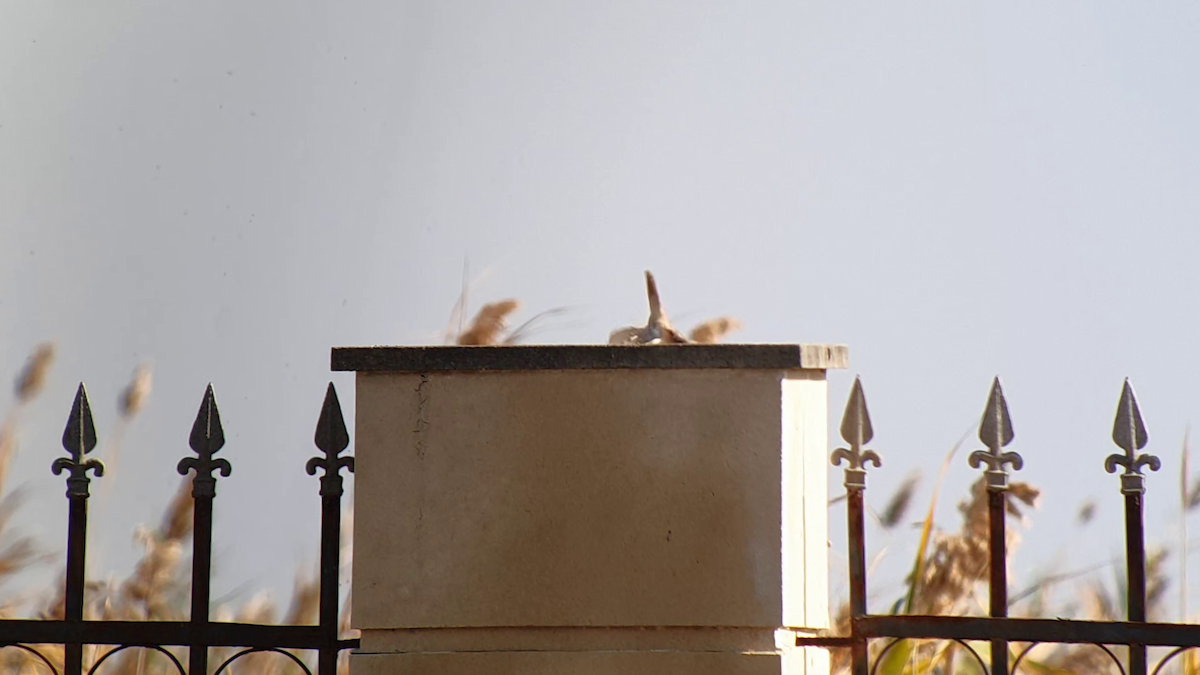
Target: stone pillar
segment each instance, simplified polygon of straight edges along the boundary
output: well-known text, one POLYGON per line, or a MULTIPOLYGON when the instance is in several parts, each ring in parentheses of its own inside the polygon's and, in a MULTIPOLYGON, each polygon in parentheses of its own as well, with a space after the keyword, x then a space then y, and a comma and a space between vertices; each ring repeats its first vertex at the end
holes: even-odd
POLYGON ((826 369, 846 367, 846 347, 815 345, 613 346, 366 348, 334 349, 334 370, 357 371, 353 626, 362 631, 362 648, 350 658, 352 675, 814 675, 829 672, 824 651, 791 647, 795 632, 828 628, 827 543, 828 411, 826 369))

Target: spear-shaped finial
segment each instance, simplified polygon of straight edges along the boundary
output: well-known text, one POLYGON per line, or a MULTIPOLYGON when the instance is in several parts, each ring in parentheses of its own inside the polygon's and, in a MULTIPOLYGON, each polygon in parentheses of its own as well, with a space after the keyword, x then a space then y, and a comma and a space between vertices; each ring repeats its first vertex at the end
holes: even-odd
POLYGON ((986 476, 988 489, 994 491, 1003 491, 1008 489, 1008 473, 1004 466, 1009 463, 1015 471, 1023 468, 1023 460, 1018 453, 1002 451, 1015 438, 1006 400, 998 378, 995 377, 979 427, 979 438, 988 449, 973 451, 967 460, 972 468, 987 467, 986 476))
POLYGON ((211 457, 223 447, 225 440, 219 412, 215 399, 213 388, 211 383, 207 386, 201 406, 189 437, 189 446, 199 454, 203 456, 211 457))
POLYGON ((840 434, 850 447, 835 449, 831 456, 831 461, 834 466, 839 466, 844 459, 848 466, 844 469, 845 485, 848 489, 865 489, 866 463, 872 463, 877 467, 881 466, 880 456, 872 450, 867 450, 861 447, 873 439, 873 430, 860 378, 856 377, 843 416, 840 428, 840 434))
POLYGON ((194 470, 193 485, 193 497, 214 497, 216 478, 212 475, 213 471, 219 471, 222 476, 227 477, 231 474, 231 465, 226 459, 213 457, 224 445, 225 439, 213 388, 210 382, 207 388, 189 438, 189 446, 197 453, 198 457, 187 457, 179 461, 177 469, 181 475, 186 475, 189 470, 194 470))
POLYGON ((78 388, 64 433, 62 442, 64 449, 68 450, 72 455, 77 456, 91 452, 97 444, 96 432, 85 385, 81 382, 78 388))
POLYGON ((90 480, 86 474, 90 469, 98 478, 104 474, 104 464, 97 459, 85 459, 84 456, 95 448, 97 443, 97 436, 85 386, 80 382, 62 439, 63 446, 72 456, 56 459, 52 464, 52 472, 57 475, 65 471, 69 472, 67 479, 67 497, 78 496, 87 497, 89 493, 88 486, 90 480))
POLYGON ((317 426, 315 437, 315 445, 324 452, 325 456, 310 458, 306 465, 308 475, 315 475, 318 469, 324 469, 324 474, 321 478, 321 495, 342 495, 342 479, 339 472, 342 467, 354 473, 354 457, 338 455, 349 446, 349 436, 334 385, 332 381, 328 386, 326 395, 317 426))
POLYGON ((1141 472, 1141 466, 1147 466, 1153 471, 1158 471, 1161 467, 1161 462, 1156 456, 1148 454, 1137 455, 1137 451, 1145 447, 1148 442, 1148 434, 1131 384, 1127 377, 1124 382, 1114 424, 1112 437, 1115 444, 1124 450, 1124 454, 1112 454, 1105 459, 1105 470, 1110 473, 1116 473, 1118 466, 1123 466, 1126 470, 1122 477, 1122 492, 1126 494, 1140 494, 1145 492, 1144 477, 1141 472))
POLYGON ((860 447, 873 439, 873 430, 860 378, 856 377, 843 416, 840 429, 841 436, 848 443, 860 447))
POLYGON ((1007 445, 1015 438, 1006 399, 997 376, 993 383, 981 422, 979 432, 979 438, 990 449, 998 450, 1007 445))

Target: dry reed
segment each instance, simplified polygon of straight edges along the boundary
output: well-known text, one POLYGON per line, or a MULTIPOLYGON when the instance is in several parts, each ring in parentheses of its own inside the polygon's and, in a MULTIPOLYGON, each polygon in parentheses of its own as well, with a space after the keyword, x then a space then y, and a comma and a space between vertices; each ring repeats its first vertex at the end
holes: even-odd
POLYGON ((728 317, 720 317, 702 322, 693 328, 689 334, 689 338, 693 343, 702 344, 714 344, 722 342, 728 334, 742 328, 742 324, 735 319, 728 317))
POLYGON ((119 401, 119 409, 120 417, 127 420, 131 419, 140 412, 150 394, 152 386, 152 368, 149 363, 141 363, 135 370, 131 380, 121 393, 119 401))
POLYGON ((902 521, 910 506, 921 475, 915 472, 903 481, 888 503, 880 517, 880 524, 886 529, 891 529, 902 521))
POLYGON ((1094 499, 1089 498, 1082 502, 1076 514, 1076 523, 1081 526, 1089 524, 1095 517, 1097 506, 1094 499))
POLYGON ((508 325, 508 316, 517 310, 521 304, 516 300, 510 299, 497 302, 485 304, 476 315, 468 328, 457 335, 455 342, 459 345, 479 346, 500 344, 504 339, 504 335, 508 325))
MULTIPOLYGON (((985 481, 981 478, 972 485, 969 498, 958 505, 964 521, 961 530, 954 534, 939 533, 934 538, 933 549, 916 584, 920 590, 915 599, 913 612, 919 614, 956 614, 967 610, 976 585, 987 578, 989 567, 988 539, 989 535, 987 493, 985 481)), ((1012 483, 1006 505, 1007 510, 1019 518, 1022 514, 1021 505, 1034 506, 1040 491, 1025 483, 1012 483)), ((1011 527, 1008 531, 1008 553, 1013 554, 1019 537, 1011 527)))
POLYGON ((18 403, 18 405, 27 403, 37 396, 43 388, 55 356, 55 348, 53 343, 46 342, 37 346, 17 378, 14 389, 18 403))
POLYGON ((14 382, 14 390, 16 405, 0 423, 0 491, 2 489, 8 468, 17 450, 17 440, 19 421, 22 413, 42 391, 55 357, 56 350, 53 342, 44 342, 36 346, 14 382))

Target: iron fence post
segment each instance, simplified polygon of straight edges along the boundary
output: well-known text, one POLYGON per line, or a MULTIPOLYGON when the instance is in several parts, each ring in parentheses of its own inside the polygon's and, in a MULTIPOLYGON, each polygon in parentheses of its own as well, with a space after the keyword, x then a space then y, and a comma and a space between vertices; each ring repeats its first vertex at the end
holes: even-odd
MULTIPOLYGON (((1005 397, 997 376, 994 380, 980 424, 979 437, 988 449, 973 451, 969 457, 969 464, 974 468, 985 466, 986 489, 988 494, 989 532, 989 615, 994 618, 1007 618, 1007 596, 1006 503, 1009 486, 1007 464, 1020 471, 1024 461, 1018 453, 1002 450, 1015 438, 1005 397)), ((992 675, 1008 675, 1008 641, 1002 638, 993 638, 990 642, 992 675)))
POLYGON ((228 460, 212 457, 224 444, 224 436, 212 386, 209 383, 189 439, 189 445, 198 455, 180 460, 177 469, 182 476, 192 471, 192 493, 194 502, 193 523, 193 552, 191 588, 189 662, 188 671, 190 675, 207 675, 208 645, 207 629, 210 619, 210 586, 212 543, 212 510, 216 481, 214 470, 227 477, 232 472, 228 460))
MULTIPOLYGON (((67 558, 64 583, 64 622, 81 626, 84 619, 86 545, 87 537, 87 504, 90 480, 87 474, 90 470, 98 477, 103 475, 104 467, 100 460, 84 458, 96 447, 97 439, 93 419, 84 384, 80 382, 61 442, 71 456, 57 459, 51 464, 54 475, 67 472, 67 496, 69 500, 67 558)), ((64 644, 64 675, 82 675, 83 641, 72 641, 64 644)))
POLYGON ((339 472, 342 467, 354 472, 354 457, 338 456, 349 444, 349 438, 334 385, 330 382, 318 422, 314 444, 325 453, 324 457, 311 457, 306 466, 308 475, 315 475, 318 469, 324 470, 320 480, 322 504, 320 559, 319 623, 324 643, 318 651, 318 675, 336 675, 339 651, 338 630, 340 563, 340 540, 341 500, 343 493, 343 480, 339 472))
MULTIPOLYGON (((1007 618, 1006 532, 1005 513, 1005 491, 992 488, 989 484, 988 489, 989 521, 989 550, 990 554, 989 613, 992 618, 1007 618)), ((990 644, 992 675, 1008 675, 1008 642, 1002 639, 993 639, 990 644)))
MULTIPOLYGON (((1131 622, 1146 622, 1146 591, 1143 504, 1145 489, 1145 479, 1140 467, 1147 466, 1154 472, 1161 468, 1161 461, 1153 455, 1136 453, 1148 444, 1148 435, 1130 381, 1125 379, 1114 423, 1112 438, 1117 446, 1123 449, 1123 453, 1109 455, 1104 462, 1107 473, 1115 473, 1118 467, 1124 467, 1125 471, 1121 476, 1121 491, 1125 497, 1126 554, 1127 579, 1127 619, 1131 622)), ((1147 650, 1143 643, 1129 642, 1129 675, 1145 675, 1147 671, 1147 650)))
MULTIPOLYGON (((1146 622, 1145 598, 1146 594, 1145 563, 1142 494, 1125 493, 1126 552, 1127 562, 1127 608, 1128 620, 1132 622, 1146 622)), ((1147 671, 1147 651, 1144 645, 1130 644, 1130 675, 1144 675, 1147 671)))
POLYGON ((882 463, 876 452, 861 447, 873 439, 873 431, 860 379, 856 377, 841 423, 840 434, 850 447, 835 449, 831 456, 832 465, 837 466, 844 460, 848 464, 844 471, 844 484, 847 491, 848 543, 848 557, 850 580, 851 645, 852 675, 869 675, 869 653, 867 639, 858 628, 858 622, 867 616, 864 509, 864 491, 866 487, 866 464, 872 463, 878 468, 882 463))
POLYGON ((863 489, 852 487, 847 476, 848 523, 850 536, 849 553, 851 631, 854 637, 851 646, 852 675, 867 675, 869 663, 867 641, 856 634, 855 623, 867 615, 866 596, 865 535, 863 509, 863 489))

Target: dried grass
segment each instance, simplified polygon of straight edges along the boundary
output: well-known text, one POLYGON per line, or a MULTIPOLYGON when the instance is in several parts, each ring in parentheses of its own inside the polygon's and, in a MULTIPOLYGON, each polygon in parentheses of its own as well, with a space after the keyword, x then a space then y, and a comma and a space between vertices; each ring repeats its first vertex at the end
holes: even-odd
POLYGON ((48 377, 55 355, 55 345, 51 342, 44 342, 36 346, 14 382, 14 391, 16 399, 16 405, 0 423, 0 490, 2 490, 9 466, 16 453, 18 445, 17 440, 19 421, 22 413, 41 392, 48 377))
POLYGON ((880 517, 880 524, 886 529, 891 529, 902 521, 910 506, 921 475, 915 472, 903 481, 888 503, 880 517))
POLYGON ((152 386, 152 368, 149 363, 142 363, 136 368, 130 381, 121 393, 119 401, 119 411, 121 418, 128 420, 137 415, 141 410, 149 396, 152 386))
POLYGON ((500 344, 509 345, 517 344, 527 339, 544 328, 545 319, 563 314, 568 310, 564 307, 559 308, 554 308, 539 313, 510 331, 509 331, 500 344))
POLYGON ((10 421, 0 422, 0 490, 2 490, 8 471, 11 460, 15 453, 16 448, 15 425, 10 421))
POLYGON ((101 511, 105 509, 116 483, 120 479, 119 462, 127 428, 144 406, 151 392, 152 386, 152 369, 149 363, 144 362, 135 369, 130 381, 119 395, 118 406, 118 420, 107 443, 108 447, 104 460, 106 468, 106 480, 100 482, 95 509, 101 511))
POLYGON ((742 323, 730 317, 721 317, 702 322, 690 331, 689 338, 693 343, 702 344, 714 344, 722 342, 728 334, 742 328, 742 323))
POLYGON ((162 620, 183 618, 184 613, 178 605, 178 598, 188 582, 181 575, 184 554, 192 528, 192 515, 194 507, 189 476, 180 483, 165 512, 160 527, 155 530, 139 529, 134 538, 143 547, 143 554, 130 577, 120 585, 118 598, 124 614, 132 620, 162 620))
POLYGON ((45 342, 37 346, 17 378, 14 389, 19 405, 26 404, 37 396, 43 388, 55 356, 55 345, 51 342, 45 342))
POLYGON ((1089 524, 1094 518, 1096 513, 1097 505, 1094 499, 1088 498, 1080 506, 1077 512, 1076 519, 1077 524, 1081 526, 1089 524))
POLYGON ((482 307, 466 330, 459 333, 456 338, 456 344, 473 346, 496 345, 504 341, 505 332, 508 326, 508 316, 517 310, 521 304, 516 300, 510 299, 487 304, 482 307))
MULTIPOLYGON (((967 611, 972 600, 975 586, 988 577, 989 567, 989 528, 987 492, 985 480, 981 478, 972 485, 969 497, 958 506, 964 520, 959 533, 950 534, 940 533, 935 536, 932 549, 916 585, 921 590, 916 596, 912 611, 917 614, 955 614, 967 611)), ((1025 483, 1012 483, 1006 505, 1007 511, 1018 517, 1022 516, 1022 505, 1029 507, 1036 503, 1040 491, 1025 483)), ((1008 528, 1008 555, 1015 551, 1019 537, 1013 529, 1008 528)))

